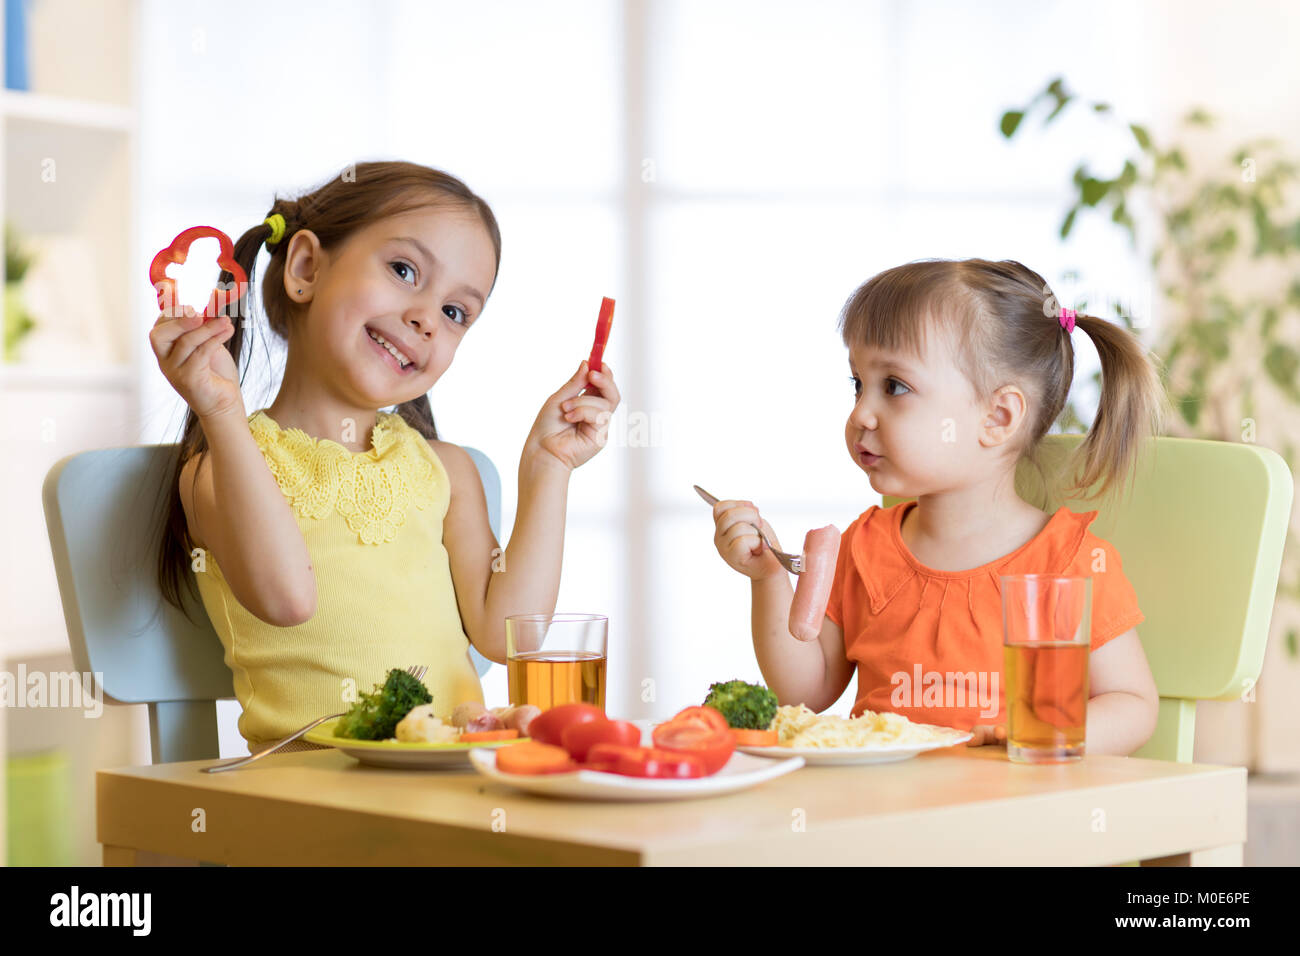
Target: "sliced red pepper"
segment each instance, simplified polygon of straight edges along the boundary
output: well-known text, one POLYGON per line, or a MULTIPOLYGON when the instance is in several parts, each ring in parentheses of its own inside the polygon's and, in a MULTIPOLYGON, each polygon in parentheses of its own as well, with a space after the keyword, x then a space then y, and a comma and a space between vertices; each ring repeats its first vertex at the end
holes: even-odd
MULTIPOLYGON (((607 344, 611 328, 615 302, 612 298, 604 297, 600 308, 594 343, 588 362, 589 371, 601 371, 603 363, 603 353, 607 344)), ((591 385, 586 386, 589 390, 591 385)))
POLYGON ((232 240, 221 230, 208 226, 196 226, 185 230, 176 236, 170 245, 157 253, 152 261, 149 272, 150 280, 156 291, 161 312, 170 316, 179 316, 184 313, 177 299, 175 280, 165 273, 171 263, 185 263, 190 245, 198 238, 216 238, 221 245, 217 262, 234 280, 233 288, 223 288, 222 282, 215 288, 202 314, 205 320, 216 317, 227 303, 239 303, 247 292, 248 281, 246 273, 234 257, 232 240))
POLYGON ((595 745, 590 749, 585 770, 598 765, 603 769, 612 765, 612 772, 622 775, 642 777, 680 779, 696 778, 708 775, 704 762, 696 755, 648 747, 619 745, 605 743, 595 745))

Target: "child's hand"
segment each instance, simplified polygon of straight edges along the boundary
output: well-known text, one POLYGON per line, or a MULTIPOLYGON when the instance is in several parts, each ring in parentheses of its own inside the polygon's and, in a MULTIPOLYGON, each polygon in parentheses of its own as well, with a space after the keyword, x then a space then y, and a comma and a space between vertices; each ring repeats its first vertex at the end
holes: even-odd
POLYGON ((769 549, 765 547, 755 531, 759 526, 774 548, 780 548, 779 541, 770 526, 761 518, 755 505, 749 501, 723 500, 714 504, 715 532, 714 542, 719 553, 729 566, 755 581, 787 573, 769 549))
POLYGON ((163 312, 150 332, 150 342, 166 379, 200 419, 231 412, 243 414, 244 407, 235 361, 224 345, 234 331, 233 318, 221 317, 205 320, 191 307, 185 306, 183 316, 171 317, 163 312))
POLYGON ((545 454, 572 470, 589 460, 606 444, 610 420, 621 399, 608 363, 602 363, 602 371, 592 371, 588 381, 588 362, 584 360, 576 374, 544 403, 525 444, 525 456, 545 454), (579 395, 585 387, 588 394, 579 395))
POLYGON ((971 728, 973 736, 967 743, 968 747, 988 745, 993 745, 1005 747, 1006 743, 1006 725, 976 725, 971 728))

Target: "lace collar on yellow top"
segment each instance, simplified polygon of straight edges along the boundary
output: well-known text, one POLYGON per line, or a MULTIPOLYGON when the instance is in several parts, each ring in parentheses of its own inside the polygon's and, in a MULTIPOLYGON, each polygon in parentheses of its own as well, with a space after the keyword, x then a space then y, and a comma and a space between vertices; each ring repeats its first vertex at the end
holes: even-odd
POLYGON ((315 438, 296 428, 283 429, 262 409, 249 416, 249 427, 283 493, 299 517, 322 520, 336 510, 363 544, 379 544, 392 540, 404 523, 411 504, 423 509, 432 504, 439 479, 425 438, 395 413, 378 412, 369 451, 353 452, 333 440, 315 438))

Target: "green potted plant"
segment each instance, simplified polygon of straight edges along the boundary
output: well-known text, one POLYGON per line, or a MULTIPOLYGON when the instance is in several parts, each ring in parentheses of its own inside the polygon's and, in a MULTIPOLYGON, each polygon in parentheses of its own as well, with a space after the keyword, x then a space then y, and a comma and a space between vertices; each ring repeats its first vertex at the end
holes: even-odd
POLYGON ((17 361, 17 348, 19 343, 35 326, 24 305, 21 282, 32 261, 22 248, 15 229, 7 222, 5 228, 5 280, 4 303, 4 361, 8 363, 17 361))
MULTIPOLYGON (((1254 441, 1261 407, 1270 427, 1267 439, 1295 473, 1297 433, 1300 429, 1300 338, 1294 324, 1300 309, 1300 220, 1296 216, 1300 167, 1274 139, 1254 139, 1206 163, 1207 150, 1192 141, 1212 128, 1216 120, 1202 108, 1189 110, 1178 125, 1183 140, 1162 148, 1145 125, 1121 119, 1109 103, 1081 100, 1057 76, 1024 107, 1005 111, 1000 118, 1000 132, 1010 141, 1039 113, 1046 128, 1069 109, 1089 109, 1098 122, 1123 124, 1131 138, 1131 153, 1111 176, 1095 172, 1082 160, 1073 170, 1070 201, 1058 232, 1066 240, 1081 216, 1103 216, 1149 253, 1153 276, 1167 318, 1155 341, 1146 344, 1163 363, 1161 375, 1177 413, 1168 430, 1176 436, 1224 441, 1254 441)), ((1295 621, 1300 604, 1300 581, 1294 528, 1287 530, 1274 622, 1295 621)), ((1281 686, 1294 687, 1300 677, 1300 638, 1295 627, 1286 627, 1283 642, 1288 675, 1273 674, 1281 686)), ((1058 423, 1065 432, 1086 430, 1083 417, 1071 401, 1058 423)), ((1116 318, 1141 337, 1148 330, 1123 308, 1115 307, 1116 318)), ((1270 678, 1267 660, 1261 686, 1270 678)))

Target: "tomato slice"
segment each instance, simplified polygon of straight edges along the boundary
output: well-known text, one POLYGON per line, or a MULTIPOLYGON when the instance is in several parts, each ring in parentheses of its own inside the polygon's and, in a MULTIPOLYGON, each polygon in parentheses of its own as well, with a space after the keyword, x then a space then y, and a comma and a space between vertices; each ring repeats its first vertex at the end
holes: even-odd
POLYGON ((716 773, 727 763, 735 749, 736 739, 722 714, 714 708, 706 706, 692 706, 684 709, 670 720, 655 727, 652 736, 654 747, 689 754, 699 758, 708 774, 716 773))
POLYGON ((592 746, 603 743, 630 746, 639 745, 641 738, 641 732, 639 727, 627 721, 601 719, 582 723, 571 724, 563 729, 561 736, 562 745, 575 761, 585 761, 592 746))
POLYGON ((518 743, 495 750, 496 764, 497 768, 505 773, 532 775, 565 772, 576 769, 567 752, 562 748, 530 741, 518 743))
POLYGON ((606 716, 602 708, 584 703, 571 703, 553 707, 534 718, 528 728, 530 737, 538 742, 558 747, 562 746, 562 733, 568 726, 598 720, 605 720, 606 716))
POLYGON ((613 772, 628 776, 681 779, 706 776, 707 772, 701 760, 695 755, 646 747, 609 744, 596 744, 590 749, 587 767, 596 764, 613 767, 613 772))

